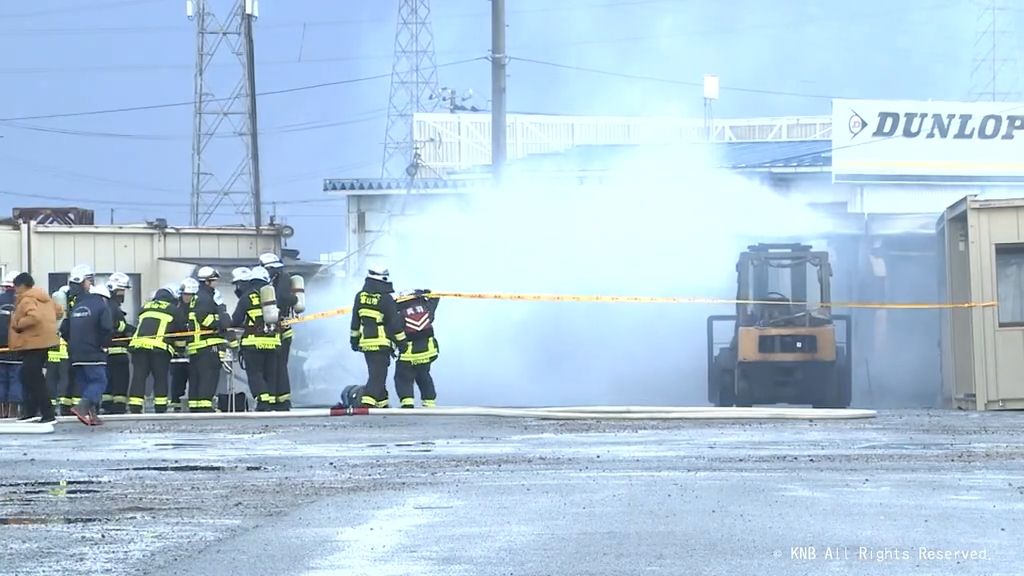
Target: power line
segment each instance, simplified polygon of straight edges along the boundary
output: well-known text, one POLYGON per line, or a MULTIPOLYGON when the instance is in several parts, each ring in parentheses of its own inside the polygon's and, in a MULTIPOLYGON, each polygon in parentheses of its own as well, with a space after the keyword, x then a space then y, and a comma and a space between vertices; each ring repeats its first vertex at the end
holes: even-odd
MULTIPOLYGON (((703 88, 702 82, 688 81, 625 73, 585 67, 567 65, 541 60, 519 57, 510 57, 511 60, 529 63, 561 69, 583 72, 628 79, 639 80, 694 87, 703 88)), ((804 93, 773 90, 726 86, 722 85, 721 90, 726 91, 806 98, 830 100, 837 98, 852 98, 844 96, 804 93)))
MULTIPOLYGON (((75 117, 154 110, 190 106, 195 106, 192 100, 170 103, 132 106, 85 111, 0 118, 0 122, 11 122, 29 120, 75 117)), ((276 90, 260 92, 256 96, 267 96, 285 94, 336 86, 345 85, 390 78, 390 73, 311 84, 276 90)), ((437 65, 438 68, 455 66, 488 59, 484 57, 476 57, 437 65)), ((230 98, 209 99, 208 102, 228 100, 230 98)))
POLYGON ((90 4, 85 4, 79 0, 76 0, 76 5, 58 8, 19 13, 0 13, 0 20, 4 20, 20 18, 27 18, 85 11, 90 11, 127 6, 136 6, 146 4, 150 4, 163 3, 163 0, 117 0, 106 2, 90 4))

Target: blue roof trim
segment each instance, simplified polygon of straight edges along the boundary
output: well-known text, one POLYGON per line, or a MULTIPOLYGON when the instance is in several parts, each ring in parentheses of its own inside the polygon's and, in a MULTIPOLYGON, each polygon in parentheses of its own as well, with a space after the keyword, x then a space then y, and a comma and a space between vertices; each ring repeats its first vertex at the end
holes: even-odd
MULTIPOLYGON (((798 141, 730 142, 713 144, 722 168, 739 170, 769 170, 775 168, 831 168, 831 140, 806 140, 798 141)), ((562 152, 531 155, 512 162, 509 166, 538 169, 546 168, 579 174, 600 173, 605 169, 609 160, 619 154, 636 150, 640 146, 626 145, 588 145, 575 147, 562 152)), ((422 190, 467 188, 479 183, 479 179, 471 178, 465 179, 418 179, 411 182, 405 179, 325 179, 323 190, 327 192, 336 191, 381 191, 410 189, 422 190)), ((485 175, 490 173, 490 166, 481 166, 461 172, 460 176, 485 175)), ((685 146, 675 146, 666 149, 684 150, 685 146)))

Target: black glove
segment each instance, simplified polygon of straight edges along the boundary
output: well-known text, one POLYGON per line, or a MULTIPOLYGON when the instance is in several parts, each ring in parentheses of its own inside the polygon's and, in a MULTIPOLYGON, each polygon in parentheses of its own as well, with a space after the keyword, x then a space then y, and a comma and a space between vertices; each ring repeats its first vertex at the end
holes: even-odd
POLYGON ((352 351, 358 352, 359 350, 359 340, 357 339, 350 339, 350 344, 352 351))
POLYGON ((431 290, 427 289, 418 289, 413 292, 418 296, 421 296, 426 295, 431 293, 431 290))

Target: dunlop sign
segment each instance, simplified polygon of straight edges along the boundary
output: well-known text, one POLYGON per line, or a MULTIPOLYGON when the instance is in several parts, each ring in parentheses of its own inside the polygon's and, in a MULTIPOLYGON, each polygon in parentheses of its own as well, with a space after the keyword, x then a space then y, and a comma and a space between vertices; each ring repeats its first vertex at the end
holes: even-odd
POLYGON ((989 102, 887 101, 835 99, 832 105, 832 169, 834 182, 969 184, 1024 184, 1024 103, 989 102))

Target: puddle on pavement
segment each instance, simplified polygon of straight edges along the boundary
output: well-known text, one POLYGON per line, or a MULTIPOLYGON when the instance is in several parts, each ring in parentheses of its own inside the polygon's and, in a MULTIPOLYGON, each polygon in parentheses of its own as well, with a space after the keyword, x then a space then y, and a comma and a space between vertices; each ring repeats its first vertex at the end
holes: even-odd
POLYGON ((80 517, 70 517, 57 516, 53 517, 0 517, 0 526, 31 525, 55 525, 78 524, 101 522, 102 518, 80 517))
MULTIPOLYGON (((60 486, 59 482, 25 481, 20 481, 16 482, 4 482, 0 483, 0 488, 11 488, 34 487, 54 488, 60 486)), ((68 486, 92 485, 100 483, 100 482, 93 480, 67 480, 63 482, 68 486)))
POLYGON ((141 466, 135 467, 113 468, 107 469, 113 471, 142 471, 165 472, 213 472, 236 471, 265 471, 267 467, 254 465, 242 466, 199 465, 168 465, 166 466, 141 466))
POLYGON ((169 443, 159 443, 153 444, 153 448, 175 449, 186 448, 209 448, 213 446, 210 444, 182 442, 173 442, 169 443))

